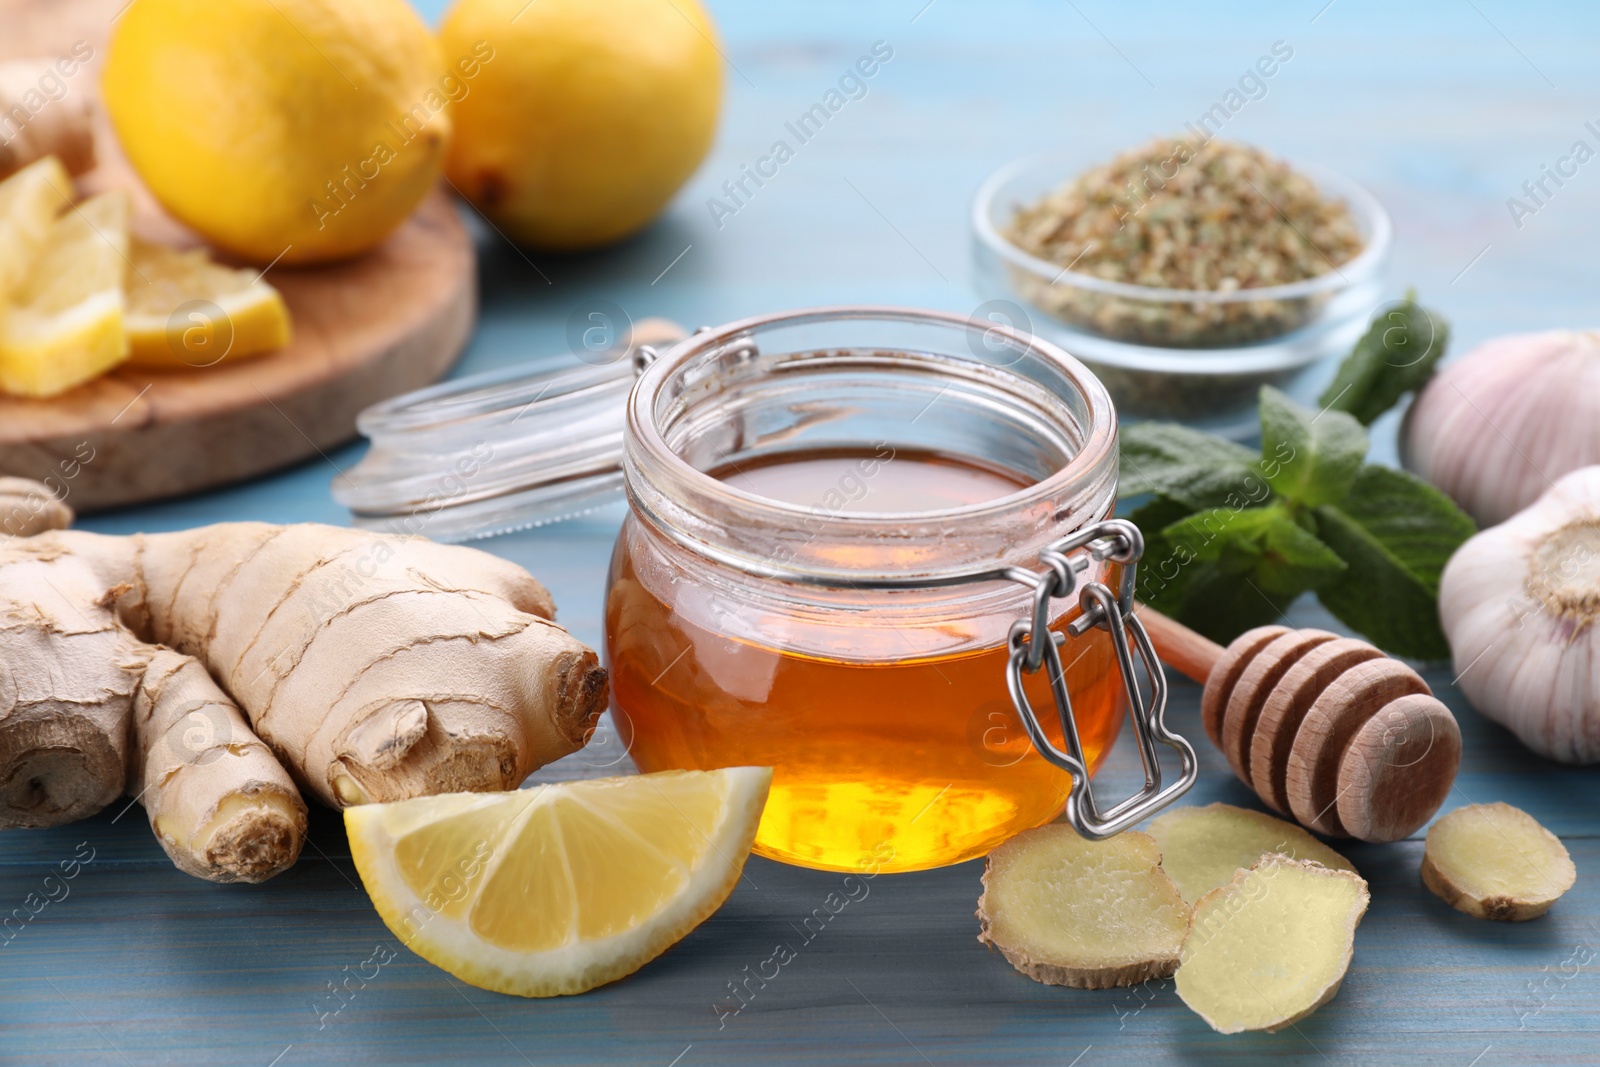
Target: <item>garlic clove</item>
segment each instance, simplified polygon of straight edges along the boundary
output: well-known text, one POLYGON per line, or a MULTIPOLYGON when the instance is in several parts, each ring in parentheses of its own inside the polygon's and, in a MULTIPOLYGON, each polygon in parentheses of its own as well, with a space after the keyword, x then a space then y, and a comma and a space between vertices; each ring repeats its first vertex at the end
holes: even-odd
POLYGON ((1422 391, 1406 417, 1401 450, 1406 466, 1440 488, 1484 525, 1500 522, 1534 502, 1552 481, 1573 470, 1600 461, 1600 332, 1563 330, 1494 338, 1444 367, 1422 391))
POLYGON ((1476 534, 1453 555, 1442 574, 1439 602, 1441 622, 1450 644, 1459 687, 1480 711, 1511 729, 1528 748, 1562 762, 1600 763, 1600 620, 1600 465, 1569 472, 1535 503, 1506 522, 1476 534))

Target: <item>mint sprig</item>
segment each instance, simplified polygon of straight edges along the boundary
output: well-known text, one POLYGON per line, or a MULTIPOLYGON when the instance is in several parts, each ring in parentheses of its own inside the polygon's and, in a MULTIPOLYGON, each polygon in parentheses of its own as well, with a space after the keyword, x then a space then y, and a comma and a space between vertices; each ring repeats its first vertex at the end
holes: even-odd
POLYGON ((1140 423, 1121 435, 1120 489, 1125 497, 1155 492, 1195 509, 1227 505, 1252 478, 1258 454, 1236 443, 1177 423, 1140 423))
POLYGON ((1339 504, 1321 506, 1314 511, 1320 538, 1348 565, 1344 579, 1317 590, 1321 601, 1331 612, 1383 648, 1421 659, 1446 659, 1451 652, 1437 621, 1437 591, 1444 564, 1457 547, 1476 531, 1475 523, 1445 495, 1409 473, 1379 466, 1365 466, 1350 495, 1339 504))
POLYGON ((1318 401, 1324 409, 1351 413, 1362 425, 1369 425, 1391 408, 1407 393, 1416 391, 1427 382, 1448 346, 1450 330, 1447 320, 1416 303, 1412 292, 1405 299, 1375 315, 1365 335, 1358 342, 1318 401))
POLYGON ((1321 411, 1308 410, 1271 386, 1260 391, 1262 446, 1259 453, 1184 426, 1141 422, 1122 431, 1122 495, 1148 497, 1130 516, 1145 533, 1146 553, 1139 571, 1138 592, 1143 601, 1224 643, 1249 628, 1277 621, 1290 602, 1309 589, 1344 623, 1392 653, 1423 659, 1445 658, 1450 653, 1437 619, 1437 587, 1445 561, 1476 527, 1444 494, 1408 473, 1364 462, 1369 444, 1364 426, 1426 380, 1449 332, 1444 321, 1409 299, 1380 315, 1344 363, 1321 411), (1440 348, 1413 360, 1424 344, 1440 348))

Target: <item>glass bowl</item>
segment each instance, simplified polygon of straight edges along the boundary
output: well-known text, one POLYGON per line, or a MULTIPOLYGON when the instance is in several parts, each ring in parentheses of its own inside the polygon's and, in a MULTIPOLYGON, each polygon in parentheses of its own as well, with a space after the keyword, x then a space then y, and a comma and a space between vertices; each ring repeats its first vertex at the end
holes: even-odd
POLYGON ((1115 152, 1098 155, 1076 148, 1048 150, 1011 162, 993 173, 978 189, 972 212, 975 287, 986 300, 1016 301, 1028 322, 1007 321, 1066 348, 1096 372, 1124 416, 1182 421, 1236 437, 1254 434, 1256 397, 1264 383, 1303 395, 1323 360, 1346 353, 1365 328, 1370 313, 1380 303, 1392 239, 1390 218, 1375 197, 1357 182, 1317 165, 1289 159, 1290 165, 1313 180, 1325 195, 1345 201, 1365 243, 1357 257, 1322 275, 1288 284, 1230 291, 1164 289, 1102 279, 1032 256, 1003 235, 1017 209, 1037 200, 1115 152))

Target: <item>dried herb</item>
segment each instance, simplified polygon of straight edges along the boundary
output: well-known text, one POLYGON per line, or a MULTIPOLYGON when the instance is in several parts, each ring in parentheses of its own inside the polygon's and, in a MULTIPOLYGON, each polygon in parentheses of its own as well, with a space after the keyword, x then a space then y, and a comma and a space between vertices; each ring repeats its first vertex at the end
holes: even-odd
MULTIPOLYGON (((1017 246, 1042 259, 1096 278, 1154 288, 1227 292, 1286 284, 1325 274, 1357 256, 1365 243, 1345 203, 1324 197, 1310 179, 1258 149, 1236 143, 1192 138, 1159 139, 1091 170, 1015 214, 1006 236, 1017 246)), ((1067 320, 1116 338, 1157 345, 1209 347, 1247 342, 1281 334, 1305 321, 1321 306, 1316 298, 1227 302, 1169 302, 1115 297, 1066 285, 1034 285, 1024 295, 1067 320)))

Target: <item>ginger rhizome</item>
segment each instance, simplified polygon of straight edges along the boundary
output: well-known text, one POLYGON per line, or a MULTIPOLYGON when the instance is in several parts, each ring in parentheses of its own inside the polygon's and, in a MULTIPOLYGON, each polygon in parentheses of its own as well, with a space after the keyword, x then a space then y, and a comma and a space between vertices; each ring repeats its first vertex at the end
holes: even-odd
POLYGON ((997 848, 987 859, 977 913, 981 926, 979 940, 999 950, 1018 971, 1042 983, 1090 989, 1113 988, 1173 974, 1190 923, 1190 907, 1161 866, 1161 855, 1152 837, 1132 830, 1102 841, 1087 841, 1068 826, 1057 823, 1025 831, 997 848))
POLYGON ((1229 883, 1203 894, 1195 904, 1191 928, 1184 942, 1175 983, 1180 998, 1218 1032, 1229 1033, 1253 1030, 1275 1031, 1295 1023, 1334 998, 1352 959, 1354 933, 1370 901, 1367 883, 1353 871, 1328 869, 1314 862, 1270 854, 1248 870, 1236 870, 1229 883))
POLYGON ((1151 822, 1147 830, 1160 848, 1162 866, 1191 904, 1206 893, 1231 881, 1237 870, 1253 868, 1267 854, 1278 854, 1301 860, 1309 860, 1328 868, 1355 871, 1349 861, 1296 825, 1253 810, 1220 803, 1170 808, 1151 822))
POLYGON ((1427 834, 1421 870, 1424 885, 1453 908, 1478 918, 1502 921, 1524 921, 1542 916, 1576 882, 1576 869, 1567 850, 1558 838, 1526 812, 1502 802, 1459 807, 1438 820, 1427 834))
POLYGON ((81 41, 68 56, 0 61, 0 178, 8 175, 33 162, 54 155, 75 175, 87 172, 95 166, 92 92, 68 79, 79 73, 81 61, 89 58, 81 41))
POLYGON ((0 538, 23 537, 55 529, 66 529, 74 518, 72 510, 43 484, 28 479, 0 476, 0 538))
POLYGON ((581 747, 606 699, 606 675, 595 654, 556 624, 548 591, 521 568, 477 550, 328 526, 235 523, 162 534, 113 537, 59 529, 0 541, 0 683, 0 826, 51 826, 91 815, 127 790, 142 799, 161 844, 181 869, 217 881, 260 881, 293 863, 303 840, 306 815, 296 785, 334 807, 445 792, 514 789, 534 769, 581 747))

